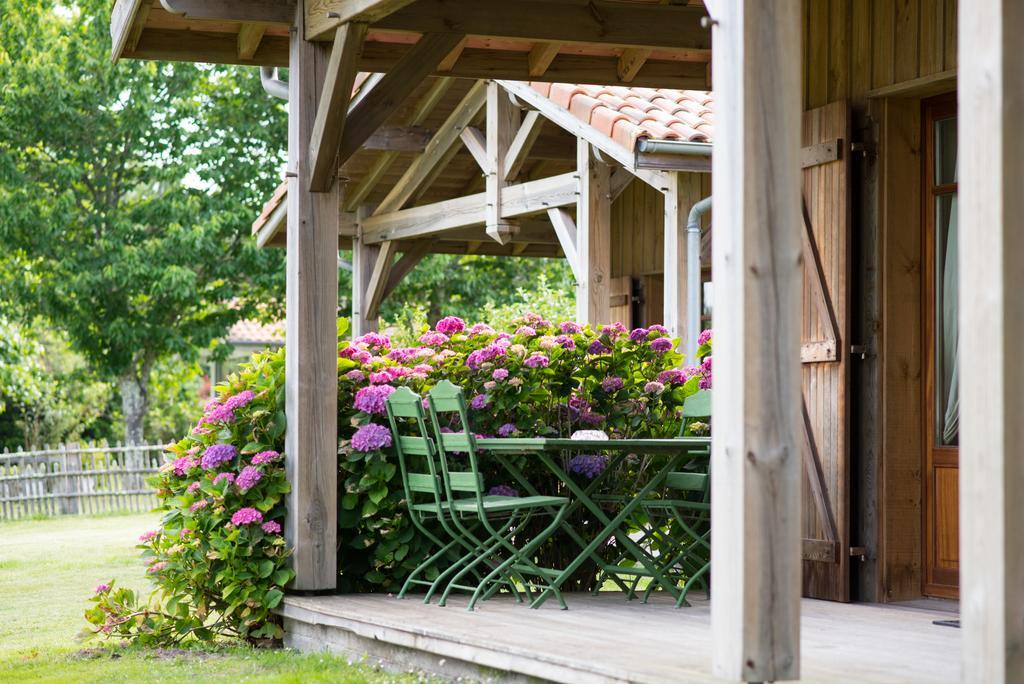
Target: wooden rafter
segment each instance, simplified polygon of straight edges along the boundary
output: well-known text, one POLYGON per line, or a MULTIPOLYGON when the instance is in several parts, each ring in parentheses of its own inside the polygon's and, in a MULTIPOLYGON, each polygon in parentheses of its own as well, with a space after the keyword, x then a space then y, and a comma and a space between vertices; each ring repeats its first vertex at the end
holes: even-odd
MULTIPOLYGON (((387 152, 378 156, 371 167, 357 184, 348 188, 345 194, 345 207, 351 209, 360 205, 373 190, 390 168, 398 156, 398 152, 387 152)), ((451 78, 438 78, 427 92, 418 102, 404 124, 410 126, 416 126, 422 124, 436 107, 453 83, 451 78)))
POLYGON ((455 66, 467 45, 468 37, 464 37, 439 63, 437 67, 437 72, 447 72, 452 70, 455 66))
POLYGON ((389 70, 372 91, 349 112, 348 122, 342 136, 339 152, 339 164, 343 163, 357 151, 365 141, 427 76, 432 73, 441 59, 450 52, 461 39, 461 34, 425 34, 399 63, 389 70))
POLYGON ((481 82, 474 85, 437 131, 422 154, 414 161, 380 204, 374 214, 390 213, 402 208, 419 190, 424 189, 455 153, 462 132, 476 116, 485 103, 486 85, 481 82))
POLYGON ((548 69, 560 50, 562 45, 560 42, 539 42, 533 45, 528 55, 528 75, 535 78, 543 76, 548 69))
MULTIPOLYGON (((363 237, 368 244, 397 240, 427 237, 455 229, 486 225, 487 192, 371 216, 363 222, 363 237)), ((574 172, 505 187, 502 196, 501 216, 506 220, 545 212, 552 207, 573 206, 576 202, 578 191, 578 177, 574 172)))
POLYGON ((191 19, 227 22, 241 22, 246 23, 255 22, 290 26, 295 15, 296 5, 295 0, 157 0, 168 13, 191 19))
POLYGON ((316 192, 322 192, 334 182, 335 162, 343 136, 356 73, 356 65, 368 26, 362 23, 349 23, 337 30, 327 68, 327 75, 319 101, 309 147, 311 168, 310 189, 316 192))
POLYGON ((411 3, 413 0, 305 0, 305 15, 307 37, 311 40, 319 38, 329 39, 336 28, 350 21, 373 22, 411 3))

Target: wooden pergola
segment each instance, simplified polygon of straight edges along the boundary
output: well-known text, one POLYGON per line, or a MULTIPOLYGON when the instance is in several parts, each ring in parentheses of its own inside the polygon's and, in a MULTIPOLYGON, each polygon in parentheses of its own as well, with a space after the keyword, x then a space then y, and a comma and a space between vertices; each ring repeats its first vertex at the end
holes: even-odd
MULTIPOLYGON (((713 509, 713 656, 715 673, 725 679, 759 681, 798 678, 800 670, 800 378, 801 208, 800 204, 801 12, 798 0, 706 0, 704 5, 631 0, 117 0, 112 19, 114 58, 167 59, 289 67, 290 90, 287 291, 287 461, 292 489, 286 533, 295 550, 296 590, 331 590, 336 578, 336 298, 340 192, 336 169, 378 129, 389 113, 428 75, 706 88, 712 34, 716 45, 711 59, 718 116, 713 164, 716 367, 713 509), (363 99, 349 102, 358 71, 384 73, 363 99)), ((958 19, 962 233, 971 237, 961 248, 961 449, 965 464, 961 484, 961 515, 964 681, 1004 682, 1024 679, 1024 538, 1018 533, 1024 510, 1019 492, 1024 486, 1024 363, 1014 352, 1024 337, 1023 196, 1013 184, 1024 173, 1024 142, 1016 131, 1024 115, 1024 67, 1015 44, 1024 28, 1024 5, 1013 0, 976 0, 958 19)), ((498 201, 487 204, 486 231, 500 242, 509 231, 498 201)), ((592 149, 584 149, 585 187, 598 192, 605 176, 592 149)), ((501 169, 507 144, 498 137, 485 141, 489 169, 501 169)), ((487 195, 500 198, 505 184, 499 173, 488 174, 487 195)))

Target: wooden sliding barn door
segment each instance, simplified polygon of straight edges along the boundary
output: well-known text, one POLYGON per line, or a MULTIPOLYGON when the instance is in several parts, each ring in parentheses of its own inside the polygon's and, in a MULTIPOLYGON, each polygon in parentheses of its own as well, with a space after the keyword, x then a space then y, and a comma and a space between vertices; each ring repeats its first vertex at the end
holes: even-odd
POLYGON ((847 102, 839 102, 804 112, 802 141, 804 238, 803 244, 804 272, 801 347, 804 440, 801 456, 803 464, 803 587, 805 596, 849 602, 849 422, 848 418, 850 242, 849 151, 850 116, 847 102))

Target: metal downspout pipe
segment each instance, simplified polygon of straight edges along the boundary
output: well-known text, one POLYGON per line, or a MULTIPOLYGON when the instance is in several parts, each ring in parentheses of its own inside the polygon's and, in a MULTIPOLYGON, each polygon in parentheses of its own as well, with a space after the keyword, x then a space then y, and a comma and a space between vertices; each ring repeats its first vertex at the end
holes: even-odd
POLYGON ((289 100, 289 88, 288 83, 278 78, 278 69, 275 67, 260 66, 260 70, 261 82, 264 89, 268 94, 274 97, 285 100, 289 100))
POLYGON ((712 197, 708 196, 694 204, 690 209, 686 229, 686 248, 687 252, 686 295, 687 293, 684 350, 687 364, 695 364, 698 346, 697 341, 700 332, 701 320, 701 232, 700 217, 708 212, 712 207, 712 197))

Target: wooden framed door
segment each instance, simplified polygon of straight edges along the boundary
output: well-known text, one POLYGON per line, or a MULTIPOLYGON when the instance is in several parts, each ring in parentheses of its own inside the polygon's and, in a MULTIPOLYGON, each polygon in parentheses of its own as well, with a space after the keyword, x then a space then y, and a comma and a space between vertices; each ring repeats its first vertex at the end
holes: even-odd
POLYGON ((922 402, 924 430, 924 594, 938 597, 959 598, 958 482, 959 476, 958 419, 959 415, 957 309, 958 274, 957 263, 957 126, 956 93, 923 101, 922 123, 925 148, 922 193, 924 205, 922 211, 924 232, 922 325, 925 378, 922 402))

